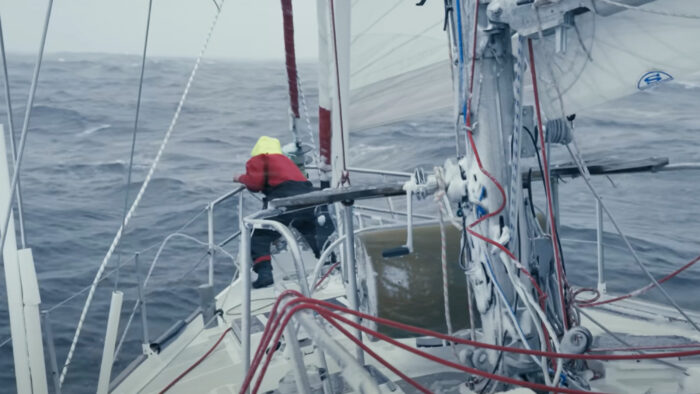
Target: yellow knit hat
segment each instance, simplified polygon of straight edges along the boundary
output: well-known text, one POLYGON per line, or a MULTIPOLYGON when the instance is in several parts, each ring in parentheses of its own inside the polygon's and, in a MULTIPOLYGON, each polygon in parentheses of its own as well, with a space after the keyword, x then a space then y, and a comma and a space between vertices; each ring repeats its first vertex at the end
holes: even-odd
POLYGON ((251 152, 251 156, 256 156, 262 154, 283 154, 281 147, 280 141, 276 138, 265 136, 261 136, 258 140, 251 152))

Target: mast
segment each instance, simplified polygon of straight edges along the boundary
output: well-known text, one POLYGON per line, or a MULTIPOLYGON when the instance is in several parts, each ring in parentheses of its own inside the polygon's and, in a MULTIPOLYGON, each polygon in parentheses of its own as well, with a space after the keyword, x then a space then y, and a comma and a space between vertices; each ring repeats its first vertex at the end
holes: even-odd
MULTIPOLYGON (((529 282, 530 274, 520 275, 518 269, 530 270, 530 262, 548 261, 551 256, 543 255, 541 249, 531 248, 529 225, 532 221, 524 220, 522 194, 509 188, 511 171, 517 185, 521 187, 519 172, 508 165, 512 160, 510 150, 515 121, 521 117, 514 108, 519 105, 514 92, 515 64, 511 41, 512 31, 509 25, 490 20, 492 2, 455 0, 455 13, 451 22, 457 25, 456 43, 459 63, 454 75, 460 79, 458 105, 466 131, 466 156, 460 162, 467 184, 465 231, 468 233, 466 274, 472 288, 476 306, 482 321, 482 341, 498 345, 513 344, 522 348, 546 350, 550 343, 549 333, 556 336, 545 313, 547 309, 536 300, 533 289, 538 284, 529 282), (511 199, 515 199, 512 207, 507 207, 511 199), (517 240, 516 234, 522 234, 522 240, 517 240)), ((544 358, 520 357, 494 351, 476 350, 470 359, 473 365, 481 370, 513 376, 529 374, 531 379, 558 383, 562 362, 556 362, 554 378, 550 378, 550 365, 544 358)), ((491 381, 485 381, 481 389, 486 389, 491 381)), ((552 342, 558 350, 557 337, 552 342)))
MULTIPOLYGON (((505 200, 495 182, 490 179, 481 168, 491 174, 500 185, 507 185, 507 159, 504 149, 513 123, 512 102, 513 64, 511 55, 510 30, 505 26, 494 29, 489 24, 486 13, 487 2, 479 5, 478 26, 473 30, 474 11, 469 2, 462 2, 462 7, 456 7, 461 11, 462 43, 459 49, 466 65, 462 68, 470 72, 473 61, 475 77, 465 78, 462 106, 463 116, 469 118, 467 126, 477 125, 472 133, 472 145, 467 141, 466 176, 469 183, 469 198, 475 208, 468 210, 467 223, 472 224, 485 217, 473 230, 477 233, 492 240, 500 240, 509 225, 503 206, 505 200), (489 37, 481 41, 481 46, 472 48, 473 33, 478 31, 478 37, 489 37), (473 87, 471 97, 479 97, 478 112, 471 104, 470 91, 473 87)), ((473 235, 469 235, 470 257, 468 276, 474 289, 476 305, 482 317, 486 342, 500 344, 503 336, 501 320, 506 318, 504 310, 514 303, 515 293, 503 265, 492 251, 492 246, 473 235)), ((491 351, 489 363, 496 364, 496 353, 491 351)))

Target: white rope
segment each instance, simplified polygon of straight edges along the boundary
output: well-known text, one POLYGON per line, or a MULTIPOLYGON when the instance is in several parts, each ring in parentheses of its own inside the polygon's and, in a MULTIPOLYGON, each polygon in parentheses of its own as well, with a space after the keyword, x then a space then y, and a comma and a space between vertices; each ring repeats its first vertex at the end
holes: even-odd
POLYGON ((518 233, 515 230, 517 224, 518 212, 517 212, 520 199, 520 190, 522 190, 522 185, 520 173, 521 145, 522 121, 522 103, 523 79, 522 77, 525 65, 523 52, 524 38, 519 35, 516 42, 517 48, 514 48, 517 55, 515 60, 513 87, 514 95, 514 117, 511 146, 512 150, 510 160, 510 180, 508 202, 508 225, 512 234, 511 245, 514 245, 520 241, 515 235, 518 233))
MULTIPOLYGON (((443 287, 444 309, 446 326, 448 335, 452 336, 453 332, 449 300, 449 287, 447 268, 446 243, 445 226, 444 221, 445 211, 443 203, 445 194, 445 184, 443 170, 441 167, 435 167, 434 172, 438 187, 434 197, 438 207, 438 211, 441 242, 441 264, 443 287)), ((459 360, 454 342, 450 341, 450 345, 457 360, 459 360)))
POLYGON ((640 12, 658 15, 688 19, 700 19, 700 16, 697 15, 680 13, 666 11, 655 9, 643 8, 639 6, 634 6, 622 3, 612 0, 597 0, 608 4, 623 8, 640 12))
POLYGON ((83 326, 90 306, 92 302, 97 285, 103 272, 123 234, 124 229, 130 220, 139 204, 150 182, 176 124, 203 56, 207 48, 219 17, 221 13, 221 8, 219 8, 212 22, 206 37, 205 42, 200 51, 186 85, 168 129, 143 183, 122 224, 116 234, 100 266, 91 286, 87 299, 84 306, 65 362, 59 380, 59 385, 63 384, 71 361, 83 326))

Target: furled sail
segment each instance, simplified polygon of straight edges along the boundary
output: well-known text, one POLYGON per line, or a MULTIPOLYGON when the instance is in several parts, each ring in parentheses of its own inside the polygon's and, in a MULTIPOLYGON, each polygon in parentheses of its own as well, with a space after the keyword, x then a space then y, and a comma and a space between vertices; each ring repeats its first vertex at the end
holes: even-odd
POLYGON ((403 0, 382 1, 368 0, 353 0, 351 15, 350 93, 350 130, 358 130, 395 122, 452 106, 452 83, 447 36, 443 30, 444 16, 444 1, 428 1, 422 6, 416 6, 415 2, 403 0))
MULTIPOLYGON (((561 118, 563 112, 567 115, 649 88, 666 81, 687 78, 692 74, 700 71, 700 41, 697 36, 700 31, 700 20, 692 16, 700 16, 700 0, 656 0, 640 6, 642 10, 624 10, 608 16, 587 12, 574 17, 575 24, 566 30, 566 48, 564 52, 556 53, 555 34, 546 35, 543 39, 533 40, 539 85, 544 113, 550 118, 561 118)), ((524 96, 526 104, 533 101, 531 89, 526 88, 524 96)), ((598 0, 599 4, 609 4, 602 0, 598 0)), ((531 80, 526 80, 526 85, 531 85, 531 80)))

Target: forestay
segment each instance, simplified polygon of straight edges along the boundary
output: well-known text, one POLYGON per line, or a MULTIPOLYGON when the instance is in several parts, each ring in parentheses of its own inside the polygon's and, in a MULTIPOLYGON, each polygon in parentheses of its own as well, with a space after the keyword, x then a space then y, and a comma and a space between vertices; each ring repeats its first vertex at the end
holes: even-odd
MULTIPOLYGON (((548 118, 561 118, 564 111, 566 115, 644 90, 672 79, 685 79, 700 70, 700 42, 697 38, 700 30, 700 20, 691 16, 700 16, 700 0, 656 0, 641 6, 641 10, 627 10, 605 17, 589 12, 574 17, 575 26, 568 27, 566 34, 567 43, 565 52, 556 53, 555 34, 545 35, 543 40, 533 39, 543 108, 548 118), (679 14, 687 17, 671 16, 661 14, 679 14), (563 103, 559 100, 560 93, 563 103)), ((524 95, 526 105, 532 105, 532 89, 528 86, 524 95)), ((605 4, 604 0, 598 0, 597 4, 605 4)), ((526 85, 532 85, 527 79, 526 85)))
POLYGON ((350 130, 364 129, 390 123, 452 107, 452 81, 447 37, 443 30, 444 16, 444 1, 428 1, 422 6, 416 6, 414 1, 396 0, 378 2, 374 0, 356 0, 352 2, 351 26, 350 87, 351 91, 350 118, 350 130))

